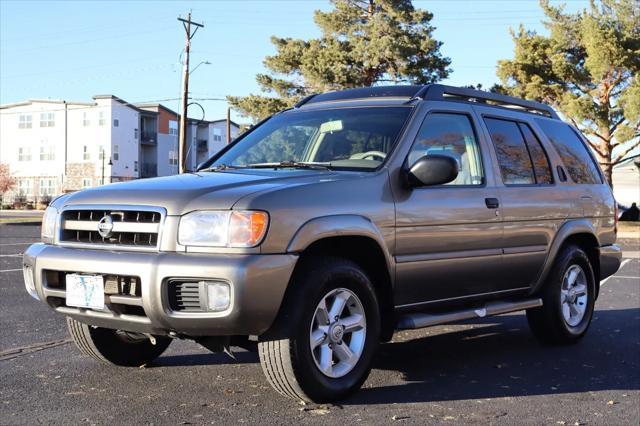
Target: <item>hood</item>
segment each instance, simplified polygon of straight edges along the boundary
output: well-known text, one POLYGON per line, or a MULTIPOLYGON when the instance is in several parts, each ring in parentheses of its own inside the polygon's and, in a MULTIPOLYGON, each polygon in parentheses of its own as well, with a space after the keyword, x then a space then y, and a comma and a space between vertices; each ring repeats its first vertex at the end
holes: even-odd
POLYGON ((98 187, 69 194, 56 203, 57 207, 72 205, 88 204, 125 205, 141 205, 162 207, 166 209, 168 215, 180 215, 194 210, 207 209, 231 209, 238 200, 247 195, 266 190, 272 190, 282 186, 305 185, 343 179, 352 174, 327 171, 279 169, 280 170, 252 170, 193 173, 148 179, 141 179, 98 187))

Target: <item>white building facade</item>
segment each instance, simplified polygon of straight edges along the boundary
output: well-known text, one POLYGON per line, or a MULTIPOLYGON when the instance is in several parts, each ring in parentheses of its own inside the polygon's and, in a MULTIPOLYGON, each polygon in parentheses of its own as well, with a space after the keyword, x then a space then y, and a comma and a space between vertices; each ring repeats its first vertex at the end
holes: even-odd
MULTIPOLYGON (((162 105, 133 105, 113 95, 94 96, 93 102, 71 102, 60 100, 33 100, 0 106, 0 164, 8 164, 11 175, 17 179, 16 187, 3 196, 3 200, 45 201, 59 194, 108 183, 140 178, 171 175, 178 173, 178 115, 162 105)), ((214 154, 226 144, 226 121, 200 122, 189 120, 188 138, 190 142, 188 166, 192 171, 203 158, 214 154)), ((237 136, 240 127, 232 123, 232 137, 237 136)))

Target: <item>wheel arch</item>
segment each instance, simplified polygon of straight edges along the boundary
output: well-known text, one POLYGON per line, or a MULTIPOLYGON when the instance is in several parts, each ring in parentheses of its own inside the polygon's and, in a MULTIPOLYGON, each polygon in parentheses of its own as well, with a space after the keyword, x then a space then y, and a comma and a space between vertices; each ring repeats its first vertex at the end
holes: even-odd
POLYGON ((358 265, 367 273, 375 288, 381 314, 381 340, 386 341, 390 340, 395 329, 393 286, 395 277, 393 260, 388 250, 381 233, 369 219, 359 215, 337 215, 313 219, 302 226, 294 236, 289 244, 287 251, 300 254, 296 267, 301 264, 306 257, 329 255, 349 259, 358 265))
POLYGON ((573 244, 585 251, 593 268, 597 298, 599 292, 600 282, 599 278, 600 274, 599 243, 594 226, 586 219, 565 222, 558 231, 550 247, 541 273, 536 283, 532 289, 532 293, 536 293, 541 289, 545 282, 557 257, 566 246, 573 244))

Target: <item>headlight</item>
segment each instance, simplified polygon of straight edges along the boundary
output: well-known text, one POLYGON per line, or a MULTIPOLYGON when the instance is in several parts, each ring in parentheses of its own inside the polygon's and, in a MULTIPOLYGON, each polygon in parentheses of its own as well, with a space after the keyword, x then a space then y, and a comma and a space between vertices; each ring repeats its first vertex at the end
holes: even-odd
POLYGON ((255 211, 196 211, 183 216, 180 221, 178 236, 178 241, 181 245, 190 246, 231 247, 254 247, 260 244, 267 230, 269 218, 267 212, 255 211))
POLYGON ((44 242, 53 242, 54 238, 57 221, 58 213, 57 209, 53 207, 47 207, 45 211, 42 219, 41 238, 44 242))

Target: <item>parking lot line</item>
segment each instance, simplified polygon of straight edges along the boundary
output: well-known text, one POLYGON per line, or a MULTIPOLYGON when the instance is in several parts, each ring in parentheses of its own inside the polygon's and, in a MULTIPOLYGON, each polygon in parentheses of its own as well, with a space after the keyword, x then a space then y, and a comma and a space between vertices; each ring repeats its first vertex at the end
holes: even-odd
POLYGON ((8 246, 25 245, 29 245, 40 241, 30 241, 32 242, 14 243, 6 243, 0 244, 0 246, 8 246))
POLYGON ((18 268, 20 269, 14 269, 0 270, 0 273, 7 272, 11 272, 22 271, 22 268, 18 268))
MULTIPOLYGON (((622 276, 619 276, 613 275, 609 277, 608 277, 600 282, 600 286, 602 286, 610 279, 615 277, 616 278, 622 278, 622 276)), ((618 270, 621 270, 626 264, 632 260, 633 259, 626 259, 622 261, 618 270)), ((631 278, 638 278, 636 277, 628 277, 631 278)))

